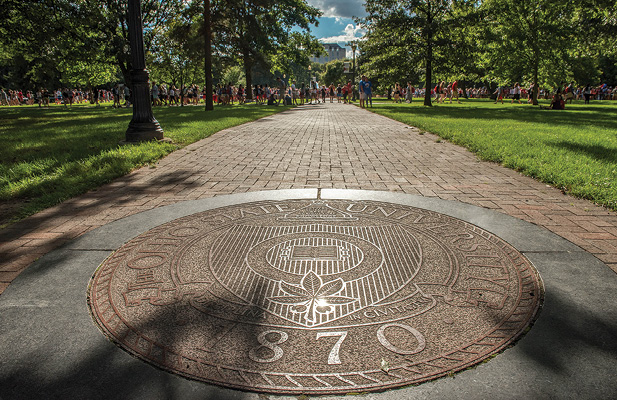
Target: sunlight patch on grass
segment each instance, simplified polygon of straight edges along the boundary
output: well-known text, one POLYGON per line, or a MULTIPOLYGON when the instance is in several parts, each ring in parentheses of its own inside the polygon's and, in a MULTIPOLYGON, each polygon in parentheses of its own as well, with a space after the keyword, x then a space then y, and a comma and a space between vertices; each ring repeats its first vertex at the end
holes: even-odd
POLYGON ((617 211, 617 102, 596 102, 589 105, 578 103, 567 105, 566 111, 548 110, 528 105, 510 104, 497 104, 484 100, 463 100, 463 104, 440 104, 433 107, 424 107, 419 100, 409 104, 395 104, 384 101, 374 102, 374 112, 433 133, 456 144, 466 147, 484 160, 496 162, 555 186, 575 196, 588 199, 617 211))

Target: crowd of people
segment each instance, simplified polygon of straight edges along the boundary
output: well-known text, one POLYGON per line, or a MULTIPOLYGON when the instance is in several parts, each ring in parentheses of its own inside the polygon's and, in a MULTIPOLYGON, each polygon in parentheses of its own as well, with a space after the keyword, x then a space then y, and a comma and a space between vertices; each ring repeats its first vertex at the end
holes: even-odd
MULTIPOLYGON (((354 86, 350 80, 344 83, 326 85, 316 81, 311 81, 308 85, 304 83, 298 85, 294 79, 288 86, 282 79, 278 78, 276 86, 262 85, 254 85, 253 90, 253 96, 258 104, 266 104, 270 105, 283 103, 289 105, 319 104, 320 103, 333 102, 348 104, 352 101, 354 86)), ((360 86, 370 93, 370 87, 360 81, 360 86)))
MULTIPOLYGON (((351 103, 354 87, 350 80, 346 83, 325 85, 313 80, 308 84, 298 84, 293 79, 290 84, 285 83, 281 78, 277 78, 276 85, 258 84, 247 90, 242 84, 237 86, 231 83, 223 84, 217 84, 212 93, 213 102, 220 105, 242 104, 246 102, 250 91, 254 102, 259 105, 278 105, 282 103, 288 105, 318 104, 328 102, 351 103)), ((206 90, 196 85, 192 85, 183 92, 174 86, 169 87, 165 84, 158 85, 153 82, 151 88, 151 93, 153 106, 165 105, 170 106, 179 105, 180 100, 179 95, 183 93, 184 104, 195 105, 206 100, 206 90)), ((364 91, 370 94, 370 82, 368 83, 360 83, 364 91)))
MULTIPOLYGON (((288 83, 278 77, 275 85, 261 84, 246 89, 243 85, 219 84, 213 89, 212 96, 214 103, 221 105, 244 104, 247 100, 249 92, 257 105, 276 105, 281 104, 294 105, 315 104, 328 102, 349 103, 358 95, 361 107, 371 106, 374 90, 370 81, 363 75, 356 86, 350 81, 327 85, 316 81, 298 84, 293 80, 288 83)), ((131 107, 131 91, 128 86, 120 83, 109 89, 72 89, 67 87, 50 90, 43 88, 34 91, 10 90, 0 89, 0 105, 5 106, 37 105, 44 107, 54 104, 70 107, 74 104, 87 103, 99 106, 103 103, 110 103, 113 108, 131 107)), ((513 102, 532 101, 533 85, 523 86, 518 83, 489 90, 486 86, 461 88, 457 81, 450 83, 443 81, 431 89, 431 95, 437 103, 460 101, 460 96, 474 99, 491 98, 495 103, 507 100, 513 102)), ((538 98, 551 100, 551 108, 557 108, 575 100, 584 100, 587 104, 592 100, 617 100, 617 88, 604 84, 597 86, 582 86, 572 83, 564 83, 555 89, 539 88, 538 98)), ((171 84, 151 82, 151 98, 153 106, 197 105, 205 101, 206 97, 205 87, 194 84, 177 87, 171 84)), ((406 86, 397 83, 384 94, 396 102, 412 102, 414 98, 424 98, 426 88, 415 87, 410 81, 406 86)))
POLYGON ((35 91, 9 90, 0 89, 0 105, 5 106, 10 106, 33 105, 37 104, 41 107, 47 107, 51 104, 64 105, 68 107, 72 106, 73 104, 86 103, 112 102, 114 98, 111 90, 98 89, 96 90, 89 90, 62 88, 55 90, 50 90, 42 88, 35 91))

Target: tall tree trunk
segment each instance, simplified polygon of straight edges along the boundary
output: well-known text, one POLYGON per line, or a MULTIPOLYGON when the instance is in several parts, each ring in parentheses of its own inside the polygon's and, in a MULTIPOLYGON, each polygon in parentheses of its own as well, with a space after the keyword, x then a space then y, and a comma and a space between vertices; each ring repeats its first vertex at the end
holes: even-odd
POLYGON ((181 105, 179 106, 183 107, 184 105, 184 86, 183 88, 184 81, 183 76, 184 78, 184 67, 181 67, 180 74, 180 95, 181 105))
POLYGON ((538 20, 537 9, 534 13, 533 20, 532 38, 533 44, 533 82, 532 105, 538 105, 538 97, 539 91, 538 80, 538 76, 540 53, 538 41, 538 20))
POLYGON ((212 69, 212 57, 211 34, 211 27, 210 0, 204 0, 204 37, 205 55, 204 62, 205 84, 205 109, 206 111, 214 109, 213 102, 213 92, 212 69))
POLYGON ((425 29, 427 29, 426 56, 426 64, 425 79, 426 77, 425 89, 424 106, 432 106, 431 98, 432 76, 432 62, 433 52, 432 33, 431 29, 432 21, 430 10, 428 10, 427 21, 427 25, 425 29))
POLYGON ((425 87, 424 106, 432 106, 431 98, 432 78, 432 43, 430 37, 427 44, 427 48, 426 69, 425 74, 426 80, 425 87))
POLYGON ((538 81, 538 61, 534 56, 533 77, 533 83, 532 104, 534 105, 538 105, 538 96, 539 92, 538 81))
MULTIPOLYGON (((242 5, 241 14, 239 18, 239 29, 241 33, 242 39, 242 53, 243 63, 245 75, 245 94, 247 100, 253 100, 252 81, 252 72, 251 72, 253 64, 250 53, 250 49, 248 46, 249 41, 247 36, 245 38, 244 20, 248 13, 246 7, 246 1, 242 0, 242 5)), ((248 36, 250 37, 250 33, 248 36)))
POLYGON ((251 62, 249 51, 245 50, 243 53, 243 60, 246 83, 245 91, 247 100, 253 100, 252 81, 252 60, 251 62))

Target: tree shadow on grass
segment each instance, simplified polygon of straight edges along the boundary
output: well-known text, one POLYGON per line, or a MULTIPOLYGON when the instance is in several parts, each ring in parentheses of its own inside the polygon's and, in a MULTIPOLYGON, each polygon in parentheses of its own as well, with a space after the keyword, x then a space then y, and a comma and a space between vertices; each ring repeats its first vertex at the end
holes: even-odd
MULTIPOLYGON (((111 204, 121 206, 149 194, 157 195, 165 187, 169 188, 173 187, 178 191, 187 189, 189 190, 200 186, 199 182, 192 179, 192 174, 186 171, 174 170, 158 178, 157 181, 146 186, 134 183, 140 178, 135 174, 129 174, 113 182, 118 187, 104 186, 84 194, 79 198, 81 202, 65 201, 57 205, 49 212, 40 212, 0 229, 0 242, 9 242, 29 233, 36 229, 42 229, 49 225, 58 227, 58 221, 64 219, 68 220, 78 216, 86 217, 95 215, 92 210, 107 210, 111 204)), ((39 251, 43 250, 50 251, 71 240, 89 228, 88 226, 77 226, 71 229, 64 229, 64 233, 53 238, 45 239, 41 241, 39 248, 33 249, 39 251)), ((19 207, 3 213, 0 225, 6 224, 17 215, 22 213, 32 204, 20 202, 19 207)), ((4 253, 0 265, 9 266, 31 248, 22 248, 19 251, 4 253)), ((96 186, 105 183, 100 181, 96 186)), ((84 187, 84 191, 88 189, 84 187)))
POLYGON ((566 141, 546 141, 547 144, 554 147, 567 150, 579 154, 584 154, 597 160, 609 162, 613 164, 617 164, 617 149, 597 144, 590 145, 590 144, 577 143, 566 141))

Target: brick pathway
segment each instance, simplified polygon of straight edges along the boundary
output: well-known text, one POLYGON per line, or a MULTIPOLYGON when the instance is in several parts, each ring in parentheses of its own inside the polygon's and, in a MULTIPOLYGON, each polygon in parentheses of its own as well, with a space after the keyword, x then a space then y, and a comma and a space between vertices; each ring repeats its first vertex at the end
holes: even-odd
POLYGON ((493 163, 481 162, 467 150, 446 142, 437 142, 437 137, 429 134, 420 135, 418 130, 352 106, 327 103, 323 105, 301 107, 220 132, 174 153, 159 162, 156 168, 145 167, 102 187, 39 213, 0 231, 0 293, 31 263, 44 254, 88 231, 123 217, 150 209, 183 201, 241 192, 297 188, 337 188, 394 191, 459 201, 492 209, 543 226, 589 251, 617 272, 617 213, 565 195, 558 190, 493 163))

